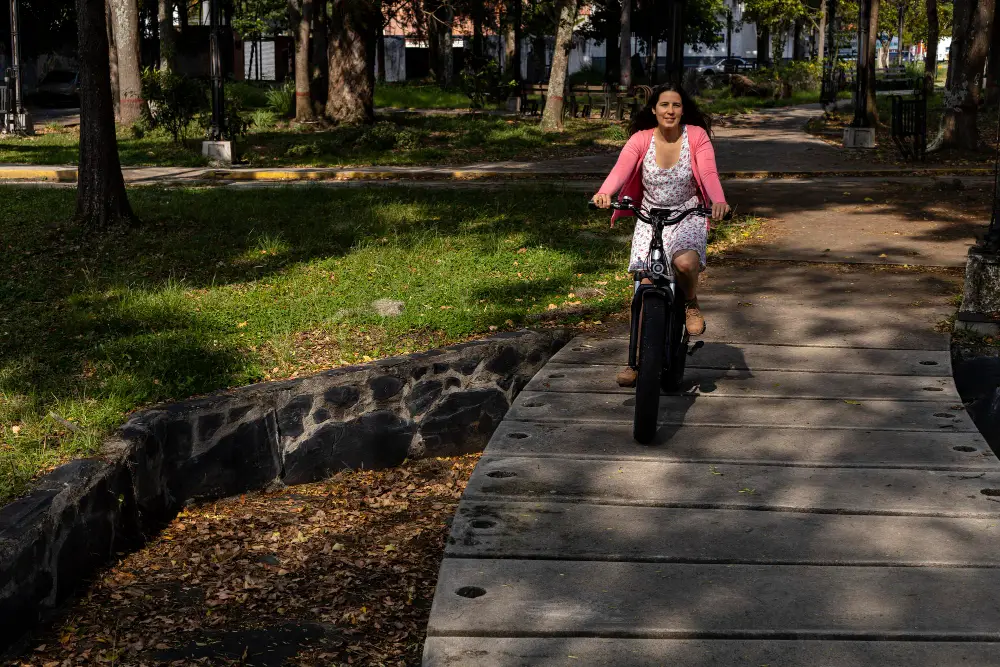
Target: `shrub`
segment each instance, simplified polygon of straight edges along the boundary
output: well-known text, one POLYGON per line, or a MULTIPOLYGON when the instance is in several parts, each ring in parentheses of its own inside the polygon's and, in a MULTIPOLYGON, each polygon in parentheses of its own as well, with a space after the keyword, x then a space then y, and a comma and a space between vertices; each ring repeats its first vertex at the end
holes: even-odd
POLYGON ((250 114, 250 119, 254 127, 261 129, 266 129, 273 128, 277 122, 277 118, 272 111, 264 109, 254 109, 250 114))
POLYGON ((815 92, 820 89, 822 78, 822 64, 815 61, 792 61, 782 66, 779 71, 779 77, 786 85, 790 86, 793 92, 815 92))
POLYGON ((365 130, 360 139, 361 142, 374 148, 387 150, 395 147, 398 140, 398 131, 395 125, 390 122, 384 121, 379 122, 365 130))
POLYGON ((201 84, 195 80, 174 72, 165 72, 147 68, 142 72, 142 95, 149 103, 149 109, 146 121, 150 128, 160 126, 170 133, 175 143, 179 143, 181 135, 190 124, 196 115, 204 106, 205 92, 201 84))
POLYGON ((605 81, 605 73, 603 69, 599 69, 591 64, 570 75, 569 80, 570 85, 602 85, 605 81))
POLYGON ((474 109, 481 109, 485 107, 487 102, 496 103, 503 103, 516 89, 517 85, 515 81, 505 81, 498 62, 494 60, 486 61, 479 69, 474 69, 471 65, 462 72, 461 83, 463 91, 470 99, 470 106, 474 109))
MULTIPOLYGON (((245 112, 241 96, 232 93, 228 87, 225 90, 224 112, 227 138, 236 139, 245 136, 253 124, 252 114, 245 112)), ((202 114, 200 121, 201 126, 207 132, 211 124, 211 112, 202 114)))
POLYGON ((281 87, 269 89, 266 93, 267 105, 278 117, 286 118, 293 116, 295 109, 295 89, 294 82, 289 80, 284 83, 281 87))
POLYGON ((266 91, 260 87, 246 82, 227 82, 225 86, 225 92, 228 98, 231 95, 239 98, 241 103, 241 108, 258 108, 268 106, 268 100, 266 91))

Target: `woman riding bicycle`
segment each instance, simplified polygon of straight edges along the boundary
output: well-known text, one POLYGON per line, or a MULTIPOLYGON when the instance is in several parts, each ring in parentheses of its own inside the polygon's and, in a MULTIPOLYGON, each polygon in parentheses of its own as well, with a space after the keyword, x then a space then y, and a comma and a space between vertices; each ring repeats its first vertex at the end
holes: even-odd
MULTIPOLYGON (((615 192, 641 203, 640 209, 646 214, 652 207, 679 210, 711 205, 713 219, 722 219, 729 211, 717 171, 714 152, 710 138, 710 119, 701 112, 692 98, 678 85, 668 83, 654 89, 646 105, 632 120, 629 140, 623 149, 615 166, 593 199, 598 207, 607 209, 615 192)), ((680 223, 664 228, 662 240, 665 254, 671 258, 677 280, 688 299, 685 309, 687 331, 694 336, 701 335, 706 327, 698 304, 696 290, 700 272, 706 267, 706 246, 709 221, 703 216, 690 215, 680 223)), ((642 271, 646 265, 652 233, 652 226, 637 219, 632 241, 629 271, 642 271)), ((618 373, 617 380, 620 386, 634 386, 638 372, 629 367, 618 373)), ((611 225, 619 217, 632 215, 632 211, 614 211, 611 225)))

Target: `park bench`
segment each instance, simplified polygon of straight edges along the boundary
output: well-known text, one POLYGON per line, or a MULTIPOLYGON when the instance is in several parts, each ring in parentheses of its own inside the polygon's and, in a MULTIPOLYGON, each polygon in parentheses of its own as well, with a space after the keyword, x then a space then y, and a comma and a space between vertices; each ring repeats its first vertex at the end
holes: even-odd
POLYGON ((926 154, 927 134, 927 99, 919 89, 911 98, 906 99, 901 95, 892 96, 891 119, 891 137, 905 159, 923 160, 926 154))
POLYGON ((530 115, 538 115, 544 111, 548 86, 547 84, 522 84, 520 94, 520 113, 530 115))
POLYGON ((610 117, 612 110, 612 100, 616 95, 608 89, 608 85, 577 85, 571 87, 569 103, 569 115, 575 117, 590 118, 595 108, 599 110, 601 119, 610 117))
POLYGON ((876 73, 876 95, 912 95, 921 89, 922 83, 921 78, 908 75, 905 67, 899 66, 892 66, 876 73))

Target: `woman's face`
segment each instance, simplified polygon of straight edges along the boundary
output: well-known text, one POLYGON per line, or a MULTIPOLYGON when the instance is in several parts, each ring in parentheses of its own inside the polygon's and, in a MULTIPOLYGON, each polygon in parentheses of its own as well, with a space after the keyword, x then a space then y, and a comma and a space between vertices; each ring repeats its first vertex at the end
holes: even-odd
POLYGON ((672 91, 666 91, 661 94, 654 109, 654 113, 659 127, 664 130, 668 130, 673 129, 679 126, 683 113, 682 101, 679 93, 672 91))

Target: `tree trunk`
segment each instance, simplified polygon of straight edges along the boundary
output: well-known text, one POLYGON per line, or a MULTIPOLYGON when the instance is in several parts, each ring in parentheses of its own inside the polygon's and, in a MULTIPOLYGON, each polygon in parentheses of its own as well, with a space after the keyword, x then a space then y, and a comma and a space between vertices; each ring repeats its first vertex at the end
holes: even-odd
POLYGON ((75 0, 78 23, 78 49, 80 80, 80 148, 76 210, 74 220, 79 224, 101 229, 119 225, 131 225, 137 222, 129 204, 119 161, 109 69, 109 45, 107 39, 105 0, 75 0))
POLYGON ((986 103, 994 107, 1000 100, 1000 20, 997 20, 995 5, 989 52, 987 57, 986 80, 986 103))
POLYGON ((757 26, 757 58, 758 66, 765 67, 770 64, 770 32, 769 28, 757 26))
POLYGON ((120 112, 119 106, 120 94, 118 75, 118 64, 117 51, 114 41, 114 28, 113 11, 108 0, 104 0, 105 10, 105 21, 108 44, 110 85, 111 91, 114 118, 118 121, 120 112))
POLYGON ((557 27, 554 52, 550 73, 545 107, 540 125, 541 131, 561 131, 563 127, 562 119, 564 102, 564 93, 568 72, 569 55, 572 48, 573 29, 577 14, 577 0, 562 0, 559 7, 559 22, 557 27))
POLYGON ((620 79, 619 65, 620 63, 619 36, 620 30, 619 25, 610 20, 606 22, 604 35, 606 55, 605 60, 605 74, 604 81, 608 84, 612 86, 619 83, 620 79))
POLYGON ((452 8, 449 4, 441 7, 438 13, 439 17, 438 25, 440 32, 439 39, 440 59, 439 85, 444 88, 452 88, 454 81, 453 31, 454 13, 452 8))
POLYGON ((819 26, 817 38, 817 61, 823 62, 825 55, 825 41, 827 26, 827 0, 820 0, 819 15, 819 26))
POLYGON ((620 28, 619 37, 619 83, 623 90, 628 91, 632 85, 632 74, 631 70, 632 54, 631 41, 632 43, 631 8, 632 0, 621 0, 620 28))
POLYGON ((188 27, 189 23, 189 15, 188 11, 189 9, 187 0, 180 0, 177 5, 181 32, 185 31, 188 27))
POLYGON ((471 55, 472 55, 471 63, 473 68, 478 71, 482 66, 485 60, 485 56, 483 26, 485 18, 485 4, 484 0, 473 0, 472 5, 472 15, 473 31, 471 55))
POLYGON ((387 74, 386 70, 387 64, 385 45, 385 35, 384 31, 385 27, 384 19, 380 16, 378 23, 376 37, 376 57, 377 65, 376 70, 378 83, 384 83, 387 79, 387 74))
POLYGON ((944 111, 938 136, 933 143, 932 150, 952 148, 970 151, 979 149, 977 117, 984 66, 990 43, 994 16, 995 0, 956 0, 955 8, 947 90, 944 97, 944 111))
POLYGON ((141 85, 141 64, 139 38, 139 23, 137 0, 110 0, 113 9, 115 42, 118 56, 118 76, 120 89, 119 106, 120 122, 125 125, 131 125, 140 119, 147 104, 142 98, 141 85))
POLYGON ((158 11, 159 61, 161 71, 167 71, 175 69, 176 42, 175 31, 173 24, 173 3, 169 0, 158 0, 158 11))
POLYGON ((867 35, 867 65, 866 70, 867 78, 865 110, 868 121, 868 127, 877 127, 878 121, 878 113, 876 91, 876 67, 875 50, 877 42, 878 30, 877 30, 880 5, 880 0, 862 0, 870 4, 869 19, 870 28, 867 35))
POLYGON ((516 62, 516 42, 513 4, 520 0, 514 0, 508 6, 507 14, 504 29, 504 63, 505 81, 520 80, 519 64, 516 62))
POLYGON ((795 20, 793 31, 793 60, 799 61, 805 59, 805 53, 803 35, 804 19, 800 18, 795 20))
POLYGON ((514 39, 513 62, 514 80, 520 82, 522 78, 523 48, 523 0, 511 0, 513 6, 512 21, 514 26, 513 35, 514 39))
POLYGON ((939 39, 939 21, 937 0, 926 0, 927 20, 927 48, 925 56, 925 73, 924 77, 925 87, 925 94, 929 97, 933 92, 936 84, 937 72, 937 50, 939 39))
POLYGON ((309 62, 310 52, 310 27, 313 11, 313 0, 289 0, 289 15, 295 31, 295 49, 294 66, 295 88, 295 120, 299 123, 313 121, 313 111, 311 103, 311 83, 309 62))
POLYGON ((329 88, 325 114, 330 120, 340 123, 374 123, 374 86, 375 36, 379 13, 369 0, 333 0, 330 21, 329 65, 329 88))
POLYGON ((312 45, 312 68, 310 85, 311 99, 314 116, 323 113, 328 94, 328 27, 327 4, 326 0, 322 0, 314 6, 315 28, 313 32, 312 45))

